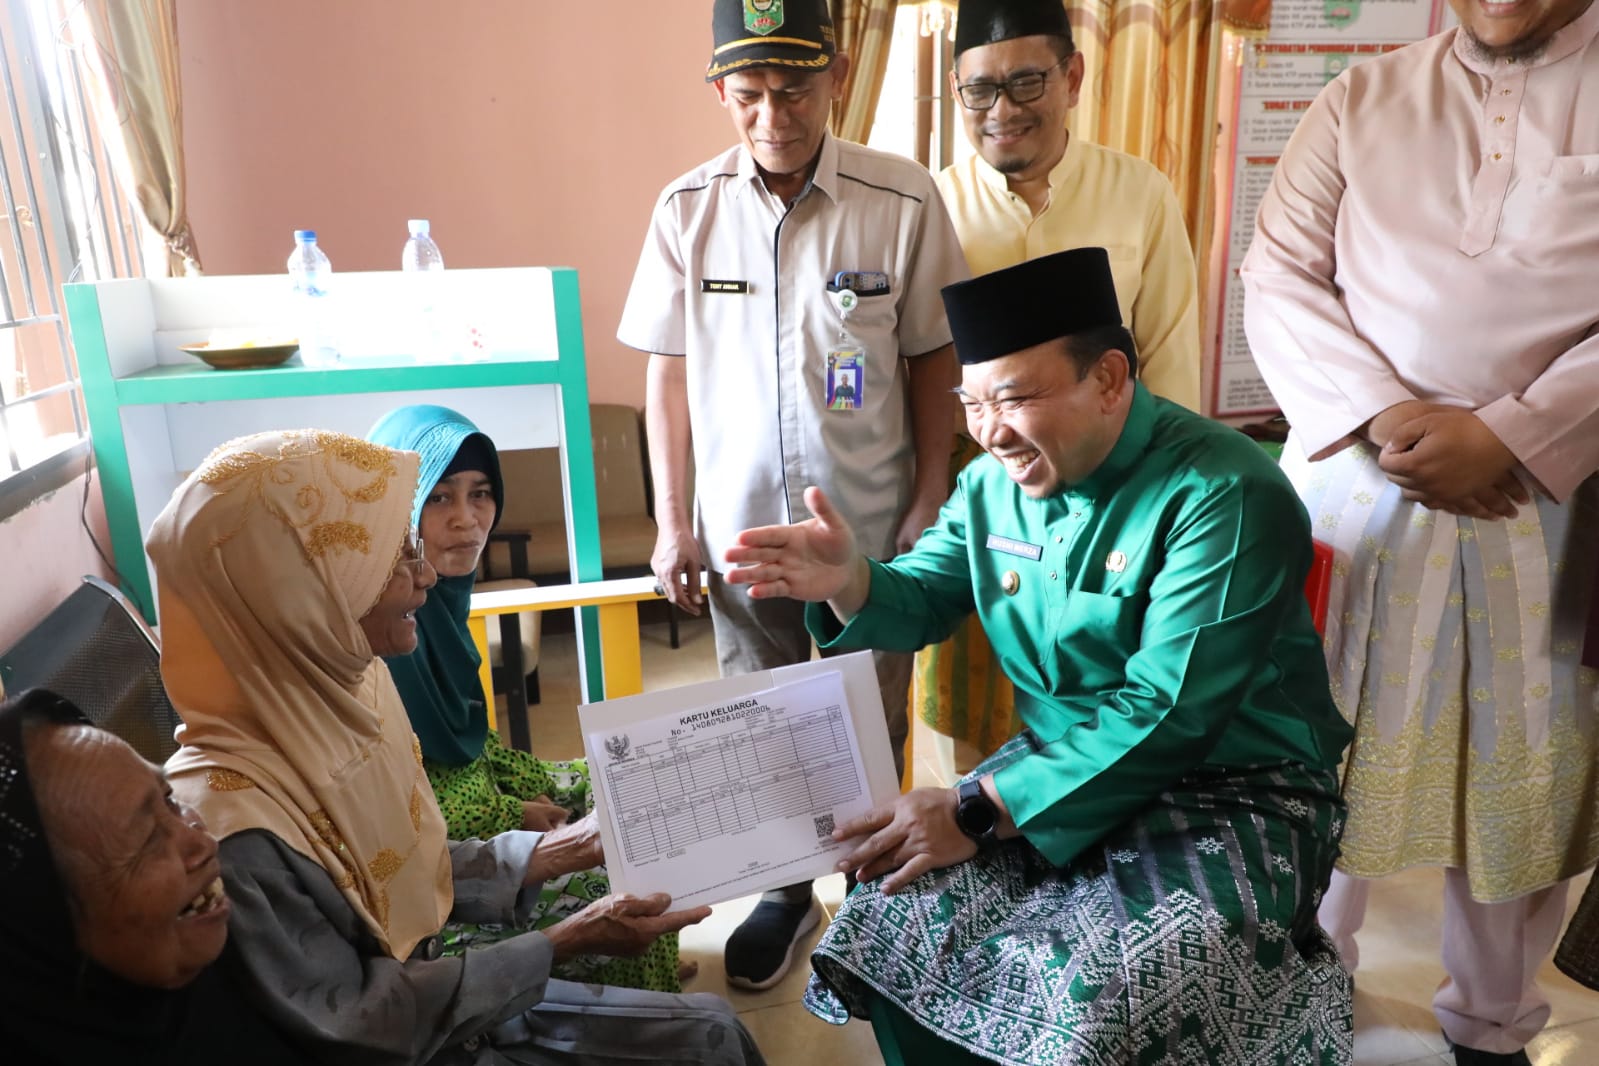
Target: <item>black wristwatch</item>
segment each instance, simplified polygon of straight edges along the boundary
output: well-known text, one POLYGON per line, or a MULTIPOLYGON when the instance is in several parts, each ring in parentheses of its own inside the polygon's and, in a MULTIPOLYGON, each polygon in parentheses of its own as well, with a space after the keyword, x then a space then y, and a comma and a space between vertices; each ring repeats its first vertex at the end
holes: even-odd
POLYGON ((958 828, 981 847, 995 843, 999 819, 997 807, 983 790, 978 779, 972 779, 959 784, 955 817, 958 828))

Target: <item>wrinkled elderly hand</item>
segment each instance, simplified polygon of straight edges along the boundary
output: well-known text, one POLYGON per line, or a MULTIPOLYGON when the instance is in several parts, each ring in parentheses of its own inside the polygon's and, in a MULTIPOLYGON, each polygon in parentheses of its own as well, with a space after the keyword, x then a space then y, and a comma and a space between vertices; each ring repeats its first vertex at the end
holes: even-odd
POLYGON ((556 962, 580 955, 636 956, 644 953, 658 937, 697 923, 710 915, 711 909, 705 906, 677 911, 667 911, 672 899, 665 892, 643 897, 620 894, 606 896, 542 932, 552 943, 556 962))
POLYGON ((559 826, 544 834, 535 846, 529 861, 525 884, 534 885, 562 875, 590 869, 604 863, 604 854, 595 814, 591 812, 576 822, 559 826))
POLYGON ((523 816, 521 828, 525 830, 546 833, 567 822, 571 812, 551 802, 547 796, 540 795, 531 800, 523 801, 523 816))

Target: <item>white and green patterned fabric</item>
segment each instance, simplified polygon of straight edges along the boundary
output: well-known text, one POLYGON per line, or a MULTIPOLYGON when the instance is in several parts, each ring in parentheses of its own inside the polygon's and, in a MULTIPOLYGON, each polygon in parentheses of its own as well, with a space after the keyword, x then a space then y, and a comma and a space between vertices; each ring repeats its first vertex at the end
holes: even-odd
MULTIPOLYGON (((1333 867, 1344 813, 1334 772, 1284 765, 1191 774, 1063 869, 1053 866, 1024 839, 1006 841, 961 864, 924 875, 894 897, 867 882, 847 899, 815 952, 806 1006, 835 1024, 868 1015, 875 992, 940 1038, 981 1058, 1001 1063, 1097 1066, 1176 1064, 1335 1066, 1353 1061, 1352 983, 1313 917, 1333 867)), ((1037 748, 1031 733, 1023 732, 973 772, 978 777, 1037 748)))

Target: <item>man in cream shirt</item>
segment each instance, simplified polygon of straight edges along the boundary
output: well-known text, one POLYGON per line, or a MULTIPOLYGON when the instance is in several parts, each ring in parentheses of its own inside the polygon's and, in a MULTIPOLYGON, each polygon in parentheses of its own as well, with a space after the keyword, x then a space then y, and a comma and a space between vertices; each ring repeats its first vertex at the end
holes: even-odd
POLYGON ((1198 411, 1200 404, 1199 332, 1196 269, 1177 198, 1168 180, 1150 164, 1070 135, 1065 115, 1077 102, 1085 71, 1061 0, 960 0, 951 87, 959 96, 965 128, 977 155, 944 170, 936 180, 974 276, 1079 246, 1104 246, 1110 255, 1117 294, 1137 345, 1141 377, 1149 391, 1198 411))
MULTIPOLYGON (((1085 73, 1061 0, 960 0, 955 43, 956 69, 950 78, 976 155, 939 173, 937 183, 974 276, 1072 248, 1095 245, 1107 249, 1124 322, 1135 340, 1141 378, 1151 393, 1200 411, 1200 359, 1196 267, 1171 182, 1146 161, 1087 142, 1067 131, 1066 114, 1076 104, 1085 73)), ((934 730, 955 739, 943 756, 951 770, 964 770, 1020 728, 1009 680, 992 666, 979 620, 972 618, 945 643, 918 652, 913 697, 914 712, 934 730)), ((956 470, 982 452, 962 434, 951 464, 956 470)))

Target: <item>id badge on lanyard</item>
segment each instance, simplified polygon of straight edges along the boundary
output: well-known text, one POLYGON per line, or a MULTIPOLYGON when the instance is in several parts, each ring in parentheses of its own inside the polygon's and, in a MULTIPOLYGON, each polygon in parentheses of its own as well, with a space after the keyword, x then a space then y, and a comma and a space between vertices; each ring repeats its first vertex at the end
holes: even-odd
POLYGON ((829 293, 840 315, 841 325, 836 343, 826 352, 826 406, 829 411, 846 412, 861 410, 864 402, 866 354, 861 346, 851 341, 847 328, 850 316, 858 305, 860 299, 853 290, 843 289, 829 293))

